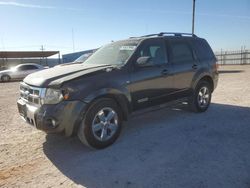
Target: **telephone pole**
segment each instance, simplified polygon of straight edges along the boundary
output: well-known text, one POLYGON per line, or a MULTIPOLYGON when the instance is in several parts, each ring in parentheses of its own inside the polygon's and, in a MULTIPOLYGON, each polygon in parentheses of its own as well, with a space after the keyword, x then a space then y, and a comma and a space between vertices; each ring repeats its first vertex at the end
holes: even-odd
POLYGON ((193 0, 193 8, 192 21, 192 34, 194 34, 194 30, 195 18, 195 1, 197 0, 193 0))
POLYGON ((43 53, 44 49, 44 46, 42 44, 40 49, 43 53))
MULTIPOLYGON (((42 51, 42 55, 45 50, 44 46, 42 44, 40 50, 42 51)), ((45 63, 48 67, 47 57, 45 59, 46 61, 45 63)), ((43 62, 44 61, 44 57, 42 57, 43 62)), ((41 57, 40 60, 41 62, 41 57)), ((41 63, 43 63, 42 61, 41 63)))

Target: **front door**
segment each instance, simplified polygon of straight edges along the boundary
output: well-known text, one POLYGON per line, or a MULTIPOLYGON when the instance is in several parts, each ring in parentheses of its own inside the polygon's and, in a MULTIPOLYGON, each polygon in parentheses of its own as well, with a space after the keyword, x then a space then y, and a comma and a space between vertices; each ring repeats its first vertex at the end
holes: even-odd
POLYGON ((163 39, 148 39, 143 42, 138 48, 135 55, 133 64, 134 68, 131 72, 131 77, 129 89, 130 89, 134 109, 155 105, 156 103, 163 102, 163 98, 172 92, 173 85, 172 66, 168 63, 165 43, 163 39), (140 65, 135 61, 140 57, 150 57, 150 63, 147 65, 140 65))

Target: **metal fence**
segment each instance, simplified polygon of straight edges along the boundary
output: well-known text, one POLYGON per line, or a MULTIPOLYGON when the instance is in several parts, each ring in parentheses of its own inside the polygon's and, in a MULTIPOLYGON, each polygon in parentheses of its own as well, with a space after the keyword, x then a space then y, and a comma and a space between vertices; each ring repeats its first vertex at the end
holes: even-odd
POLYGON ((233 51, 227 51, 215 52, 216 57, 218 61, 218 64, 223 65, 231 65, 236 64, 241 65, 250 64, 250 50, 247 50, 243 49, 245 50, 233 51))

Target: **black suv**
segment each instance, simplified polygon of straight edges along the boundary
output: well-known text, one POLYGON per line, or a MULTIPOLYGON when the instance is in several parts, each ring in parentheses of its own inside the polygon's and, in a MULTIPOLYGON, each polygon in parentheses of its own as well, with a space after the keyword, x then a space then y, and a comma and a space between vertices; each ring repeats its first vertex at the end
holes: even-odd
POLYGON ((88 146, 95 148, 103 148, 112 144, 118 137, 121 131, 121 125, 123 120, 127 120, 129 114, 137 110, 175 100, 185 99, 192 110, 198 112, 205 112, 209 106, 211 99, 211 95, 217 85, 218 78, 218 74, 215 56, 206 40, 191 34, 179 33, 160 33, 139 37, 132 37, 128 39, 111 43, 99 49, 91 56, 83 62, 76 60, 74 63, 55 67, 32 74, 26 77, 20 85, 20 97, 17 103, 19 111, 23 119, 37 128, 49 133, 62 132, 67 136, 77 133, 81 141, 88 146))

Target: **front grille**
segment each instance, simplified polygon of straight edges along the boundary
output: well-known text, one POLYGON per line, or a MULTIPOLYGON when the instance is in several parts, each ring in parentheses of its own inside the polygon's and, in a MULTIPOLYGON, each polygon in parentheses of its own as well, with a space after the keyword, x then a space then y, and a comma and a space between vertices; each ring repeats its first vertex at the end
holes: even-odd
POLYGON ((30 86, 26 84, 23 82, 21 82, 20 87, 20 97, 24 100, 32 104, 41 105, 41 96, 42 98, 44 91, 43 93, 44 89, 43 88, 39 88, 30 86))

